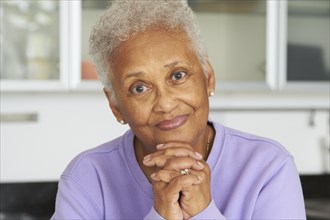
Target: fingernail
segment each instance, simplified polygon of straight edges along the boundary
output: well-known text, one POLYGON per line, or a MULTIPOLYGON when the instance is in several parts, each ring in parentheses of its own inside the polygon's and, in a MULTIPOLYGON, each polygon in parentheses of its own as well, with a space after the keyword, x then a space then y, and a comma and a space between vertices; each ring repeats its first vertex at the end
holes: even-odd
POLYGON ((163 149, 161 148, 165 145, 163 144, 158 144, 157 146, 156 144, 156 149, 163 149))
POLYGON ((198 166, 201 166, 199 167, 204 168, 204 166, 201 162, 197 161, 198 166))
POLYGON ((153 173, 152 173, 150 177, 152 177, 150 178, 154 180, 155 179, 155 175, 157 174, 153 173))
POLYGON ((203 157, 199 152, 195 152, 195 155, 200 159, 204 158, 203 157))
POLYGON ((150 154, 146 156, 143 158, 143 163, 147 162, 151 159, 151 155, 150 154))
POLYGON ((198 174, 197 177, 199 180, 203 180, 202 177, 201 178, 198 174))

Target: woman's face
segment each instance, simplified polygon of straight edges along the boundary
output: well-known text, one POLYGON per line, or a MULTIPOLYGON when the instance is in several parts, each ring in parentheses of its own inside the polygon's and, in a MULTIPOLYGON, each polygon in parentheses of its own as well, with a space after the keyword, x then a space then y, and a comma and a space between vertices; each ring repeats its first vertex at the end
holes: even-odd
POLYGON ((110 98, 109 93, 107 96, 109 100, 112 111, 119 120, 123 119, 128 123, 135 134, 143 143, 146 147, 153 148, 158 144, 164 143, 168 141, 178 141, 187 142, 195 146, 204 143, 209 109, 208 94, 214 90, 214 74, 211 66, 209 66, 210 72, 205 76, 197 56, 192 52, 187 43, 185 35, 176 31, 150 30, 139 34, 132 38, 122 43, 111 59, 110 64, 114 74, 111 81, 117 102, 113 102, 110 98))

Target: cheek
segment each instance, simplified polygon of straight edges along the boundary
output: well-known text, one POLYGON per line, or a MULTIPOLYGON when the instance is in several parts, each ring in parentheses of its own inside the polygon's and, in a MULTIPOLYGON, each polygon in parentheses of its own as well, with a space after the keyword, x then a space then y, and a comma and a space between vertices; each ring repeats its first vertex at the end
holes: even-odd
POLYGON ((187 98, 191 104, 197 107, 200 107, 204 105, 208 105, 208 98, 206 85, 203 83, 201 83, 201 80, 205 80, 200 78, 200 79, 195 80, 187 89, 185 93, 187 98))
POLYGON ((126 103, 128 104, 122 107, 126 110, 123 110, 124 114, 123 114, 126 119, 131 125, 132 126, 136 127, 145 125, 147 123, 151 110, 150 112, 150 107, 144 104, 132 102, 128 103, 126 103))

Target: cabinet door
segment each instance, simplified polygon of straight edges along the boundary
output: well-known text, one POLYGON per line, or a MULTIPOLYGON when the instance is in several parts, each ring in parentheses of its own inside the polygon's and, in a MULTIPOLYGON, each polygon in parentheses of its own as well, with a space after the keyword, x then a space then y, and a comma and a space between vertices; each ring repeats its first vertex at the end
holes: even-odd
POLYGON ((266 65, 267 53, 266 49, 267 39, 267 1, 252 0, 246 1, 237 1, 227 0, 215 1, 189 0, 188 2, 194 12, 201 28, 201 33, 208 51, 211 62, 215 71, 218 83, 218 89, 239 91, 250 90, 268 90, 267 79, 266 65))
POLYGON ((61 44, 64 38, 59 35, 64 28, 61 24, 65 14, 66 8, 62 1, 43 0, 37 1, 34 0, 16 1, 5 0, 0 2, 1 18, 1 60, 0 65, 1 91, 41 90, 65 89, 67 80, 64 63, 62 61, 67 53, 65 47, 61 48, 61 44))
MULTIPOLYGON (((261 90, 269 90, 270 86, 268 84, 269 78, 266 71, 266 62, 267 56, 266 52, 267 36, 267 1, 252 0, 246 1, 238 1, 226 0, 216 1, 188 0, 188 3, 196 14, 196 18, 200 24, 202 35, 218 80, 218 89, 231 90, 237 91, 248 90, 256 91, 261 90)), ((78 36, 73 38, 72 43, 81 49, 81 53, 75 61, 76 70, 72 71, 79 74, 72 80, 74 82, 73 87, 77 89, 82 88, 87 89, 96 88, 95 79, 97 79, 95 68, 89 58, 88 53, 88 41, 90 34, 91 28, 109 4, 109 1, 103 1, 84 0, 80 1, 73 1, 77 10, 76 14, 80 13, 81 23, 77 26, 81 29, 74 32, 81 33, 81 42, 77 42, 78 36)))
POLYGON ((75 90, 93 91, 102 89, 101 81, 99 82, 95 66, 91 60, 88 53, 89 41, 91 30, 93 26, 109 4, 111 2, 107 0, 78 0, 76 1, 70 1, 70 20, 71 24, 70 41, 70 45, 74 48, 72 52, 72 64, 70 68, 70 87, 75 90))
POLYGON ((284 2, 287 18, 285 23, 286 41, 284 45, 286 48, 284 56, 286 67, 281 77, 281 86, 285 89, 305 90, 307 89, 311 91, 329 91, 330 67, 330 1, 324 0, 315 0, 313 1, 299 0, 284 2))

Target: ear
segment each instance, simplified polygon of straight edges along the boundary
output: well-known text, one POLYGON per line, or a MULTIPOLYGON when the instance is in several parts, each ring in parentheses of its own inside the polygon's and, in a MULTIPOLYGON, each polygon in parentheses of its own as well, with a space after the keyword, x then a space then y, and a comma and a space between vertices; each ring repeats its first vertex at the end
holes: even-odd
POLYGON ((213 68, 210 63, 209 60, 206 60, 205 65, 206 69, 205 67, 206 74, 205 72, 207 87, 207 92, 209 95, 213 92, 215 91, 216 81, 214 72, 213 68))
POLYGON ((107 100, 108 100, 109 106, 112 112, 116 118, 118 122, 122 120, 124 120, 124 119, 121 113, 119 107, 118 109, 118 104, 116 102, 113 98, 113 94, 105 88, 103 88, 103 91, 106 96, 107 100))

